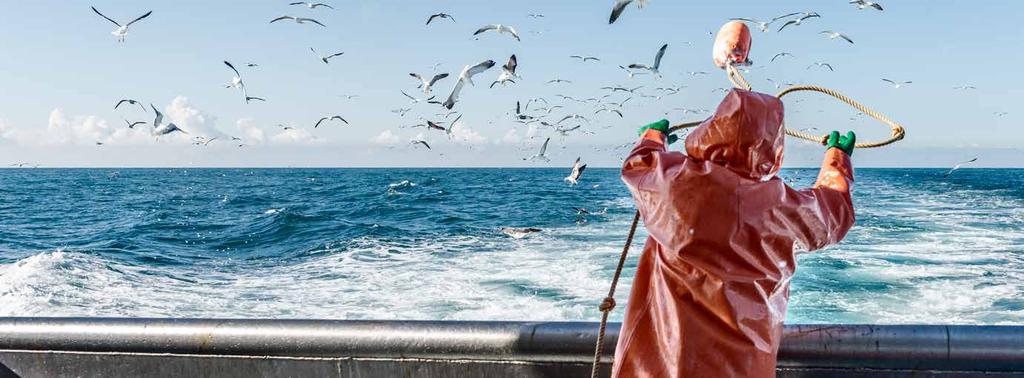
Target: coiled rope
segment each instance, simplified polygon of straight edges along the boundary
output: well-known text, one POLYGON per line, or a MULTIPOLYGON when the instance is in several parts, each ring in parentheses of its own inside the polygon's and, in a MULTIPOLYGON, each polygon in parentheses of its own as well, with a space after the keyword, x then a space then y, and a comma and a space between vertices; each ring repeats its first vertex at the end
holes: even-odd
MULTIPOLYGON (((874 142, 856 143, 855 148, 876 148, 886 146, 903 139, 905 135, 905 131, 903 127, 885 116, 834 90, 818 86, 808 85, 790 86, 777 94, 776 98, 781 98, 791 93, 802 91, 809 91, 823 93, 849 105, 890 127, 892 133, 891 137, 882 141, 874 142)), ((640 219, 640 214, 638 210, 635 214, 607 295, 599 306, 602 316, 596 345, 591 377, 598 378, 600 369, 600 361, 603 351, 607 322, 610 312, 615 308, 616 304, 614 297, 617 286, 619 280, 640 219)), ((726 70, 729 79, 735 88, 751 90, 751 86, 737 69, 732 65, 727 65, 726 70)), ((816 136, 796 130, 786 128, 785 133, 790 136, 825 145, 827 141, 828 135, 816 136)), ((684 129, 698 126, 704 121, 693 121, 670 126, 669 134, 684 129)))

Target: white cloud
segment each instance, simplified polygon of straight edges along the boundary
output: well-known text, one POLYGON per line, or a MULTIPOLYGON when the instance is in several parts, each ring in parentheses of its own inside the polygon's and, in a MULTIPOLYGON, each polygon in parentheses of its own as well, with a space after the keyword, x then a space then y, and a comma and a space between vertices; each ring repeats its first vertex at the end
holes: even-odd
POLYGON ((396 135, 390 130, 385 130, 375 137, 370 139, 370 143, 375 145, 386 146, 391 146, 396 145, 400 142, 400 138, 396 135))
POLYGON ((187 98, 183 96, 177 96, 172 100, 171 104, 166 107, 164 112, 166 117, 180 128, 186 131, 192 136, 215 137, 224 138, 228 136, 216 128, 216 117, 208 114, 193 106, 187 98))
POLYGON ((236 123, 236 127, 239 131, 241 135, 239 137, 243 139, 243 143, 252 145, 257 144, 264 144, 266 141, 266 134, 264 130, 256 126, 254 120, 250 118, 244 118, 238 120, 236 123))
POLYGON ((286 145, 302 145, 318 143, 320 140, 314 136, 308 131, 304 129, 293 128, 293 129, 284 130, 270 137, 269 140, 271 144, 286 145))
POLYGON ((526 138, 532 139, 533 138, 537 135, 538 131, 538 127, 534 124, 530 124, 528 127, 526 134, 526 138))
POLYGON ((469 144, 473 145, 482 144, 487 142, 487 138, 482 135, 478 132, 465 125, 465 122, 458 122, 454 124, 453 123, 451 137, 454 142, 458 144, 469 144))
POLYGON ((522 140, 518 133, 518 131, 514 128, 510 128, 501 138, 495 139, 494 144, 517 144, 522 140))

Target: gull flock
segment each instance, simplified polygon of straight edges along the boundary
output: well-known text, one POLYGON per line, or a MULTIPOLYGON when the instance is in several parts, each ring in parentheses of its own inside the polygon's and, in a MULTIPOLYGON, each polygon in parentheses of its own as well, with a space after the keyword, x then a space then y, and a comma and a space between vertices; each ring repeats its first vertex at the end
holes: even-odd
MULTIPOLYGON (((579 98, 559 92, 548 98, 541 96, 528 99, 523 107, 518 100, 513 111, 508 112, 512 121, 526 126, 532 131, 531 140, 548 129, 551 135, 563 138, 576 134, 592 134, 601 118, 622 119, 626 110, 624 104, 656 100, 676 95, 685 89, 687 85, 671 84, 642 86, 615 83, 599 88, 592 97, 579 98), (590 108, 586 114, 579 111, 567 112, 569 108, 590 108)), ((451 72, 439 72, 436 64, 432 73, 409 73, 423 97, 412 96, 403 88, 395 88, 397 105, 403 96, 409 103, 390 111, 398 117, 405 118, 410 112, 419 113, 424 109, 436 109, 433 113, 420 116, 417 124, 409 127, 424 127, 427 133, 442 132, 450 140, 462 115, 458 105, 461 98, 486 90, 499 90, 525 80, 517 71, 520 61, 514 53, 500 67, 500 72, 488 79, 489 86, 476 87, 474 79, 491 71, 498 63, 491 59, 468 63, 453 78, 451 72), (435 86, 447 83, 451 86, 445 98, 434 95, 435 86), (456 121, 448 122, 449 117, 456 117, 456 121)), ((853 38, 846 33, 815 27, 828 19, 816 11, 797 11, 763 19, 751 17, 737 17, 732 19, 746 22, 761 32, 792 33, 799 29, 815 28, 824 38, 854 44, 853 38)), ((328 2, 282 2, 281 15, 269 18, 268 23, 278 27, 313 28, 304 30, 330 29, 328 25, 334 18, 331 12, 344 12, 328 2)), ((670 49, 669 43, 661 43, 652 60, 611 63, 623 71, 626 80, 645 75, 657 80, 664 80, 662 71, 678 67, 665 67, 665 58, 670 49)), ((492 39, 506 37, 511 44, 530 43, 529 39, 541 35, 541 31, 529 30, 524 35, 510 24, 489 23, 467 30, 467 37, 475 39, 492 39)), ((239 92, 245 104, 274 100, 270 97, 252 96, 241 71, 237 67, 250 70, 259 68, 259 63, 247 62, 238 66, 225 59, 222 63, 231 70, 225 87, 239 92)), ((643 17, 645 11, 658 4, 649 0, 611 0, 608 24, 619 22, 625 17, 643 17)), ((163 114, 151 105, 155 117, 152 122, 125 119, 126 127, 133 128, 148 125, 154 138, 173 133, 189 133, 173 123, 165 121, 163 114)), ((144 27, 154 12, 150 10, 123 24, 92 7, 94 13, 117 27, 112 33, 119 43, 124 43, 130 28, 144 27)), ((460 27, 456 19, 457 12, 441 9, 437 12, 423 15, 427 32, 443 23, 444 27, 460 27)), ((341 128, 349 124, 344 115, 331 112, 311 124, 313 130, 328 125, 341 128)), ((528 161, 549 161, 548 148, 553 138, 540 136, 544 141, 534 145, 536 153, 522 160, 528 161)), ((608 64, 599 56, 574 52, 565 55, 567 62, 574 61, 580 64, 608 64)), ((864 0, 848 1, 852 9, 882 12, 882 4, 864 0)), ((533 78, 555 90, 561 87, 576 85, 569 78, 533 78)), ((321 53, 309 47, 315 58, 327 65, 334 59, 347 59, 346 52, 321 53)), ((115 111, 128 111, 129 107, 148 112, 139 100, 125 98, 116 102, 115 111)), ((199 145, 206 146, 212 142, 235 143, 240 147, 246 145, 242 138, 234 137, 218 139, 196 136, 199 145)), ((566 180, 574 186, 581 177, 586 165, 578 158, 566 180)), ((410 148, 431 149, 431 139, 422 133, 408 141, 410 148)), ((769 64, 784 64, 795 57, 790 52, 781 52, 773 55, 769 64)), ((900 89, 913 81, 881 79, 892 88, 900 89)), ((709 113, 707 109, 676 108, 665 113, 709 113)), ((807 67, 837 71, 831 63, 816 61, 807 67)), ((542 13, 529 13, 530 21, 540 23, 549 18, 542 13)), ((768 82, 778 89, 785 82, 768 78, 768 82)), ((689 71, 690 76, 709 75, 702 71, 689 71)), ((975 89, 965 84, 953 88, 961 90, 975 89)), ((284 130, 293 130, 298 126, 291 122, 284 130)), ((116 14, 132 13, 119 10, 116 14)), ((525 68, 531 63, 524 60, 525 68)), ((348 95, 350 100, 358 96, 348 95)))

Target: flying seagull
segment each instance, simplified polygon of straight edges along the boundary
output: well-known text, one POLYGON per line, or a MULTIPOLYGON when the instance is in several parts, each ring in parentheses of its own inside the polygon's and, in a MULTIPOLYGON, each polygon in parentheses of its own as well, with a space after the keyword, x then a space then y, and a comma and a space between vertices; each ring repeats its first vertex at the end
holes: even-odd
POLYGON ((426 141, 422 140, 411 140, 411 144, 420 144, 427 148, 428 150, 432 148, 430 146, 426 141))
POLYGON ((863 0, 849 0, 849 4, 856 4, 859 10, 863 10, 869 7, 873 8, 879 11, 884 11, 881 5, 877 3, 869 1, 863 0))
POLYGON ((175 132, 175 131, 183 133, 188 134, 187 132, 181 129, 173 123, 169 122, 165 125, 161 126, 164 117, 162 113, 159 111, 151 103, 151 107, 155 114, 155 118, 152 125, 153 126, 152 135, 157 137, 175 132))
POLYGON ((788 56, 792 57, 792 54, 791 54, 787 52, 781 52, 777 54, 776 54, 771 58, 770 63, 773 63, 777 58, 782 57, 788 56))
POLYGON ((332 54, 327 55, 323 55, 319 53, 313 48, 311 46, 310 50, 320 58, 320 60, 324 62, 324 64, 328 64, 330 59, 344 54, 344 52, 340 52, 332 54))
POLYGON ((784 25, 777 30, 780 32, 786 27, 792 25, 797 26, 801 25, 802 21, 811 18, 819 18, 821 17, 818 13, 814 12, 805 12, 797 18, 793 20, 790 20, 783 24, 784 25))
POLYGON ((127 102, 128 103, 132 105, 138 105, 145 113, 146 111, 143 105, 139 102, 135 100, 131 99, 122 99, 115 105, 114 109, 116 110, 122 104, 127 102))
POLYGON ((293 3, 289 3, 289 5, 304 5, 308 8, 310 9, 314 9, 320 7, 325 7, 330 9, 334 9, 333 7, 328 4, 324 3, 319 3, 299 2, 291 2, 293 3))
POLYGON ((850 44, 854 44, 853 40, 847 36, 841 33, 829 30, 826 30, 819 33, 820 34, 825 35, 830 39, 835 39, 840 38, 850 43, 850 44))
POLYGON ((586 164, 581 164, 581 159, 579 156, 575 161, 570 174, 564 178, 564 181, 568 182, 573 186, 577 185, 578 179, 580 178, 587 166, 586 164))
POLYGON ((452 109, 457 101, 463 86, 467 83, 474 85, 472 78, 475 75, 483 72, 493 67, 496 63, 492 60, 487 60, 472 66, 468 65, 463 68, 447 100, 443 104, 444 107, 450 110, 452 109))
POLYGON ((248 103, 253 100, 261 101, 266 102, 266 99, 261 97, 251 96, 246 95, 245 98, 246 103, 248 103))
POLYGON ((426 101, 428 102, 435 98, 437 96, 432 96, 428 98, 416 98, 410 95, 403 91, 400 91, 403 95, 410 99, 410 104, 415 104, 426 101))
POLYGON ((972 158, 972 159, 958 163, 947 172, 945 173, 943 177, 947 177, 949 176, 955 171, 960 169, 962 165, 970 163, 972 163, 978 160, 978 159, 979 158, 976 157, 972 158))
POLYGON ((307 22, 313 23, 321 26, 326 27, 324 24, 314 19, 290 16, 285 15, 271 20, 270 23, 273 23, 277 21, 284 20, 292 20, 299 24, 304 24, 307 22))
POLYGON ((894 89, 898 89, 902 87, 903 85, 912 83, 912 81, 895 82, 895 81, 888 79, 883 79, 885 78, 881 79, 881 80, 888 83, 892 85, 894 89))
POLYGON ((239 71, 228 61, 224 61, 224 64, 230 68, 235 74, 230 83, 225 85, 225 88, 236 88, 241 89, 244 98, 247 104, 252 100, 267 101, 264 99, 259 97, 255 97, 247 95, 247 91, 244 83, 240 77, 239 71))
POLYGON ((114 30, 111 34, 117 37, 118 42, 123 42, 128 32, 129 27, 133 24, 149 16, 153 12, 150 11, 135 19, 123 25, 106 16, 99 11, 95 7, 91 7, 94 12, 102 17, 115 24, 118 28, 114 30))
POLYGON ((729 20, 735 20, 749 22, 756 24, 763 33, 769 31, 769 26, 773 23, 781 19, 795 15, 800 13, 791 13, 773 18, 769 21, 764 21, 756 19, 750 18, 732 18, 729 20))
POLYGON ((516 31, 510 26, 499 24, 491 24, 482 27, 476 31, 473 35, 475 36, 483 33, 489 31, 493 30, 501 34, 508 33, 512 35, 517 41, 520 41, 520 38, 516 31))
POLYGON ((332 115, 334 116, 327 117, 323 117, 315 124, 314 128, 318 128, 322 122, 334 120, 339 120, 346 124, 350 123, 339 115, 332 115))
POLYGON ((520 77, 516 73, 517 64, 517 60, 516 55, 513 54, 505 65, 502 66, 502 72, 497 79, 490 86, 491 88, 500 83, 503 87, 507 82, 516 83, 513 79, 517 79, 520 77))
POLYGON ((551 79, 553 80, 549 80, 546 84, 559 83, 564 83, 571 84, 572 82, 573 81, 562 79, 551 79))
POLYGON ((422 88, 425 95, 429 94, 433 85, 438 81, 448 77, 450 75, 447 73, 441 73, 434 76, 429 80, 427 80, 419 74, 415 73, 409 73, 410 76, 417 79, 420 83, 417 88, 422 88))
POLYGON ((428 25, 434 20, 438 18, 446 19, 450 19, 453 23, 456 20, 450 14, 442 13, 438 13, 430 16, 426 22, 426 25, 428 25))
POLYGON ((813 63, 806 68, 809 69, 816 66, 819 67, 823 67, 827 68, 831 71, 834 71, 833 67, 828 63, 819 62, 815 62, 813 63))
POLYGON ((589 61, 587 60, 600 61, 600 59, 596 57, 590 56, 573 55, 569 58, 579 59, 584 62, 585 62, 589 61))
POLYGON ((645 65, 641 64, 632 64, 627 67, 633 69, 640 69, 647 70, 656 75, 660 75, 659 71, 660 67, 661 61, 666 51, 668 44, 664 44, 658 51, 655 57, 654 63, 653 67, 649 67, 645 65))
POLYGON ((546 156, 546 152, 548 145, 550 141, 550 137, 548 137, 542 145, 539 152, 528 159, 523 160, 535 160, 539 159, 545 161, 550 161, 550 159, 546 156))
POLYGON ((134 127, 140 125, 144 125, 148 123, 144 121, 138 121, 132 122, 125 119, 124 121, 126 122, 127 126, 129 129, 133 129, 134 127))
MULTIPOLYGON (((621 15, 625 9, 629 4, 634 2, 634 0, 617 0, 613 7, 611 14, 609 18, 609 24, 613 24, 621 15)), ((636 0, 637 8, 643 8, 649 0, 636 0)))

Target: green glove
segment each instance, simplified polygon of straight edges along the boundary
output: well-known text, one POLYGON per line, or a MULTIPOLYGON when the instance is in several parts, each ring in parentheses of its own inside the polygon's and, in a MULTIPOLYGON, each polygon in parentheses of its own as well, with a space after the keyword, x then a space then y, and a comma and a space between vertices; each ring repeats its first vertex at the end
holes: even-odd
MULTIPOLYGON (((642 127, 638 130, 638 136, 641 136, 646 133, 647 130, 651 129, 656 130, 660 132, 664 135, 668 134, 669 124, 669 120, 662 119, 660 121, 646 125, 642 127)), ((672 144, 678 141, 678 136, 669 134, 667 140, 668 138, 668 144, 672 144)))
POLYGON ((851 156, 855 147, 856 141, 856 137, 854 131, 849 131, 845 136, 841 136, 838 131, 832 131, 829 135, 826 144, 826 148, 837 148, 841 150, 849 156, 851 156))

